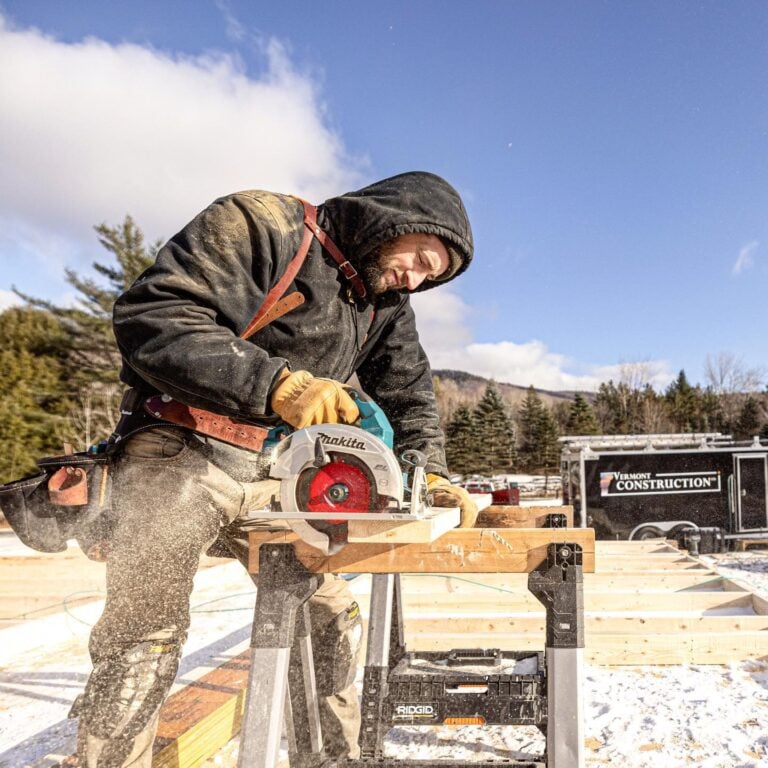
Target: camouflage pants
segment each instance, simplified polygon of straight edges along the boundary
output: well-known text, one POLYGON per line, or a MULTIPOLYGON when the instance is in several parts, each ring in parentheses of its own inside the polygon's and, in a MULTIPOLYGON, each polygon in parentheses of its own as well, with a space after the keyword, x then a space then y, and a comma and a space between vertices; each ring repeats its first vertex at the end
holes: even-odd
MULTIPOLYGON (((159 710, 174 679, 189 625, 189 601, 200 556, 217 540, 244 562, 247 555, 247 533, 241 526, 243 512, 266 504, 277 489, 275 481, 248 482, 259 475, 259 456, 174 429, 158 428, 134 435, 126 443, 116 469, 113 489, 116 523, 107 564, 107 596, 103 614, 92 631, 89 646, 93 667, 79 710, 78 756, 81 765, 93 768, 150 768, 159 710)), ((329 755, 357 757, 360 716, 354 681, 363 628, 352 596, 343 580, 327 575, 309 602, 324 742, 329 755)))

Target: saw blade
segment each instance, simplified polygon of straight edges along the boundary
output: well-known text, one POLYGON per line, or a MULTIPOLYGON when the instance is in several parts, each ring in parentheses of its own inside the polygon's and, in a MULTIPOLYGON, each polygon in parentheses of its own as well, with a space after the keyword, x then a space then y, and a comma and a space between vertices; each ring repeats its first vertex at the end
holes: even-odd
POLYGON ((364 463, 353 456, 332 452, 328 454, 329 462, 321 467, 311 467, 304 470, 299 476, 296 486, 296 502, 299 508, 305 512, 329 514, 328 522, 339 523, 344 521, 332 517, 332 513, 369 513, 377 511, 380 506, 374 480, 364 463))

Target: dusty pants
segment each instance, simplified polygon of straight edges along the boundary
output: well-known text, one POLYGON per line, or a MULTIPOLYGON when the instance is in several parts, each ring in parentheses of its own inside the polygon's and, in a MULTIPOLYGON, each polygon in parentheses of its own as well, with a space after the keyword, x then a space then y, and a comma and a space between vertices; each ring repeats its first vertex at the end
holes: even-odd
MULTIPOLYGON (((240 525, 245 511, 264 505, 277 488, 273 481, 249 483, 257 474, 258 456, 172 428, 155 428, 128 438, 117 464, 113 490, 116 523, 107 564, 107 595, 103 614, 92 631, 89 646, 93 667, 79 712, 78 753, 81 765, 93 768, 150 768, 158 712, 173 682, 190 622, 190 596, 200 557, 218 538, 242 561, 247 554, 246 536, 240 525)), ((309 602, 324 742, 329 755, 358 757, 359 708, 353 680, 361 643, 362 628, 354 601, 344 581, 326 576, 309 602)))

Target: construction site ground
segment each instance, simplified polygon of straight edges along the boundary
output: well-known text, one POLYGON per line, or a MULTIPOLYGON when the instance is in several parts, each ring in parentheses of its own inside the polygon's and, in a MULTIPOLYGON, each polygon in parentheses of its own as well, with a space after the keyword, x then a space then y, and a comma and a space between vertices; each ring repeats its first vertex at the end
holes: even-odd
MULTIPOLYGON (((768 552, 757 551, 695 560, 660 542, 633 544, 599 542, 595 573, 585 575, 586 646, 585 686, 587 765, 745 767, 768 766, 768 552)), ((73 750, 76 724, 66 717, 72 701, 82 689, 90 669, 86 637, 102 608, 104 565, 88 561, 75 547, 54 555, 41 555, 24 548, 10 532, 0 532, 0 768, 49 767, 73 750)), ((193 703, 161 734, 155 766, 234 766, 236 762, 238 715, 247 668, 247 649, 255 591, 248 574, 234 561, 206 559, 196 579, 190 637, 171 701, 193 703)), ((543 611, 527 592, 524 575, 498 576, 404 576, 407 639, 411 648, 500 647, 510 650, 543 648, 543 611)), ((544 741, 534 728, 394 729, 387 740, 388 755, 404 758, 524 759, 541 753, 544 741)), ((365 575, 349 582, 365 613, 370 580, 365 575)))

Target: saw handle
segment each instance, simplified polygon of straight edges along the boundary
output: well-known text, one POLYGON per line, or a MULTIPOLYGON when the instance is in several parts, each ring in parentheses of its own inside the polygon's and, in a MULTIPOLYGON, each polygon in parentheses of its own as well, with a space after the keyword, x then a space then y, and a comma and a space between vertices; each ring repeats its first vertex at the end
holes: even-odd
POLYGON ((358 407, 360 414, 359 426, 366 431, 381 439, 389 448, 393 448, 393 430, 387 417, 379 406, 369 397, 361 391, 350 387, 345 387, 346 391, 358 407))

